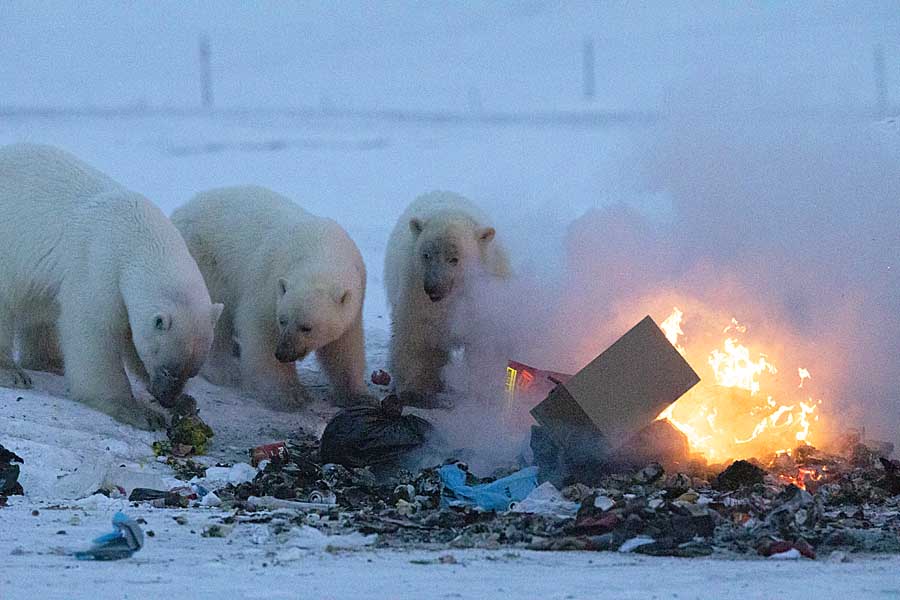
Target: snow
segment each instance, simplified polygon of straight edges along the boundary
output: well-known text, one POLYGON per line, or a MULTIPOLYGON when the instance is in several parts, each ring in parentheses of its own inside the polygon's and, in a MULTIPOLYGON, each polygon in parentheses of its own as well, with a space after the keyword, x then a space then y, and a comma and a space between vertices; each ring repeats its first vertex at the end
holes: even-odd
POLYGON ((148 521, 143 530, 155 533, 131 559, 109 563, 76 561, 68 552, 88 547, 90 540, 107 531, 119 503, 93 510, 76 507, 58 507, 15 498, 0 514, 3 526, 0 535, 0 596, 6 600, 24 599, 119 598, 279 598, 474 598, 497 597, 562 599, 615 598, 738 598, 744 600, 768 598, 890 597, 900 594, 900 581, 896 578, 900 557, 851 557, 850 562, 686 559, 652 558, 632 554, 571 552, 551 553, 443 549, 399 551, 373 549, 364 545, 365 539, 329 539, 303 528, 293 537, 277 540, 262 525, 240 524, 224 538, 202 537, 201 532, 222 514, 216 510, 127 508, 128 515, 148 521), (172 517, 184 515, 188 523, 179 526, 172 517), (440 562, 439 557, 450 555, 456 560, 440 562))
MULTIPOLYGON (((0 75, 0 144, 28 141, 59 145, 153 200, 168 213, 204 188, 253 183, 267 186, 344 225, 362 250, 370 274, 364 314, 369 370, 385 368, 389 325, 381 275, 385 244, 394 219, 414 196, 432 189, 451 189, 481 202, 503 229, 517 231, 506 243, 533 268, 532 257, 558 257, 566 227, 587 210, 624 199, 662 219, 672 210, 659 190, 640 187, 636 148, 658 133, 642 126, 610 127, 478 121, 478 115, 601 109, 664 110, 671 95, 713 94, 692 77, 725 71, 734 78, 736 92, 774 76, 779 93, 764 101, 860 110, 871 104, 871 44, 882 43, 888 57, 897 56, 900 20, 892 3, 874 3, 865 10, 814 3, 758 10, 685 3, 662 12, 658 5, 610 4, 601 15, 593 2, 468 5, 386 3, 380 10, 353 4, 304 4, 302 10, 257 10, 256 6, 197 2, 156 2, 114 7, 100 0, 80 3, 81 12, 24 1, 0 4, 0 75), (204 115, 180 108, 197 105, 196 40, 202 30, 211 35, 217 107, 228 109, 204 115), (598 57, 598 100, 590 106, 580 100, 580 48, 585 36, 594 36, 598 57), (69 107, 56 113, 29 109, 69 107)), ((200 534, 224 515, 215 505, 188 510, 139 507, 92 492, 103 486, 163 488, 177 484, 168 466, 154 459, 150 444, 162 434, 136 431, 67 398, 63 378, 34 372, 35 390, 0 389, 0 443, 24 457, 21 480, 27 495, 0 509, 0 598, 191 597, 297 598, 398 597, 644 598, 649 597, 808 598, 900 595, 899 557, 849 556, 850 562, 649 558, 633 554, 374 549, 363 535, 331 540, 312 528, 297 529, 293 539, 279 539, 263 526, 241 523, 223 539, 200 534), (82 563, 65 554, 107 531, 117 510, 145 520, 155 534, 132 559, 113 563, 82 563), (457 562, 437 560, 450 553, 457 562)), ((326 383, 313 361, 300 365, 301 378, 316 399, 301 413, 276 413, 247 397, 197 379, 188 384, 204 418, 216 432, 206 464, 247 462, 247 448, 288 438, 302 430, 318 434, 335 409, 326 402, 326 383)), ((247 466, 219 471, 220 477, 250 476, 247 466)), ((888 78, 889 96, 898 97, 898 78, 888 78)))

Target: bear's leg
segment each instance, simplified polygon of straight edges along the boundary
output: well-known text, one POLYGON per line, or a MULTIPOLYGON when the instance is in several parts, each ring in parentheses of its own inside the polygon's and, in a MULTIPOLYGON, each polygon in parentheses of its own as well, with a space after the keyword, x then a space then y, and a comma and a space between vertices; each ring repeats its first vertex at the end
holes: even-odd
POLYGON ((213 384, 228 387, 239 387, 241 381, 239 364, 234 354, 234 334, 233 317, 227 305, 216 324, 213 343, 206 361, 201 369, 202 376, 213 384))
POLYGON ((161 413, 143 406, 133 397, 129 380, 123 366, 121 349, 125 343, 129 343, 124 333, 118 335, 109 329, 109 324, 81 315, 68 315, 64 306, 59 325, 60 343, 66 368, 65 373, 71 396, 91 407, 107 414, 119 421, 143 429, 154 429, 166 426, 166 419, 161 413))
POLYGON ((305 396, 300 385, 295 362, 281 363, 275 357, 275 343, 260 325, 261 319, 239 314, 236 323, 237 329, 240 333, 240 375, 242 387, 245 391, 261 400, 272 409, 284 411, 296 410, 305 402, 305 396))
POLYGON ((7 387, 25 389, 32 387, 32 382, 30 377, 26 372, 14 363, 13 352, 15 333, 14 315, 8 307, 0 306, 0 386, 7 387))
POLYGON ((441 370, 450 360, 450 353, 436 345, 437 340, 425 340, 421 331, 409 332, 414 328, 406 327, 401 324, 395 331, 391 339, 391 350, 390 354, 391 374, 395 382, 396 392, 408 391, 427 395, 441 392, 444 388, 441 378, 441 370))
POLYGON ((336 340, 316 350, 316 357, 329 379, 339 397, 339 403, 351 403, 368 398, 367 388, 365 382, 365 370, 366 362, 362 318, 360 314, 351 326, 336 340))
POLYGON ((39 322, 37 323, 30 323, 23 327, 20 333, 20 365, 25 369, 55 373, 61 375, 64 371, 64 363, 60 349, 56 325, 49 322, 39 322))

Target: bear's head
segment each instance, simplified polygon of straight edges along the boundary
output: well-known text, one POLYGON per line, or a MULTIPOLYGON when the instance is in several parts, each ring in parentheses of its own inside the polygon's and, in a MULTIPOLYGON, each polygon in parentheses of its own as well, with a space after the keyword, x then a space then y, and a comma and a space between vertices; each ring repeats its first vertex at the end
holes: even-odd
POLYGON ((223 310, 223 304, 212 304, 207 294, 205 299, 183 299, 166 302, 158 306, 148 306, 142 310, 129 311, 129 319, 134 346, 148 374, 148 391, 165 407, 170 408, 181 394, 188 379, 198 374, 207 357, 212 344, 215 325, 223 310))
POLYGON ((413 259, 417 273, 421 276, 422 290, 432 302, 438 302, 449 296, 455 289, 459 289, 466 273, 472 268, 481 265, 488 253, 488 249, 495 236, 495 228, 480 226, 469 218, 451 215, 433 217, 425 221, 415 218, 410 219, 409 226, 415 240, 413 259))
POLYGON ((276 325, 278 342, 274 351, 277 360, 286 363, 301 359, 309 353, 338 339, 360 313, 363 293, 353 274, 298 272, 278 278, 276 286, 276 325))

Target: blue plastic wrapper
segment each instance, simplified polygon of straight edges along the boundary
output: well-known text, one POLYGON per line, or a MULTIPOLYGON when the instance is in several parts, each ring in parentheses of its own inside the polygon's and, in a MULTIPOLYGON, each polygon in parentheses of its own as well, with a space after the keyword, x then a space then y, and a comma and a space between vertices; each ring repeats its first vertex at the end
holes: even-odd
POLYGON ((115 530, 93 540, 91 548, 87 550, 73 553, 78 560, 117 560, 131 557, 134 553, 143 547, 144 535, 139 525, 133 520, 122 512, 117 512, 114 516, 112 522, 115 530))
POLYGON ((475 506, 485 510, 508 511, 511 503, 520 501, 527 497, 537 486, 538 467, 528 467, 508 476, 489 483, 473 485, 466 485, 466 477, 467 473, 456 464, 443 465, 439 470, 442 485, 441 506, 475 506))

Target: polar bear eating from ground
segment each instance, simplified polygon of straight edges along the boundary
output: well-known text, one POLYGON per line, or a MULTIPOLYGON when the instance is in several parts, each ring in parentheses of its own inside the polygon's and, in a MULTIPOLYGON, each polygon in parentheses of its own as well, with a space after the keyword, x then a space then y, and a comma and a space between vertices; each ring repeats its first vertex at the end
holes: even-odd
POLYGON ((367 274, 358 247, 336 222, 308 213, 286 197, 262 187, 250 186, 211 190, 200 194, 174 213, 172 219, 184 237, 203 274, 213 300, 225 303, 225 310, 217 325, 212 353, 202 374, 215 384, 239 386, 279 410, 295 409, 305 398, 299 382, 295 362, 314 352, 342 401, 358 399, 366 394, 364 340, 362 314, 367 274))
POLYGON ((56 372, 64 370, 71 396, 125 423, 150 429, 166 423, 163 414, 142 406, 134 397, 124 364, 164 406, 171 406, 180 394, 187 379, 197 374, 209 351, 221 305, 213 305, 199 271, 178 231, 159 209, 142 196, 129 191, 66 152, 47 146, 20 144, 0 148, 0 344, 0 386, 31 388, 31 380, 23 368, 56 372), (20 365, 13 360, 16 339, 19 347, 20 365))
POLYGON ((391 309, 392 333, 390 352, 390 368, 397 391, 428 395, 442 390, 441 370, 448 363, 452 349, 467 346, 452 330, 453 313, 468 281, 477 281, 477 275, 504 279, 510 276, 507 255, 495 237, 495 230, 480 209, 467 199, 449 192, 433 192, 417 198, 399 219, 388 242, 384 273, 386 294, 391 309))

